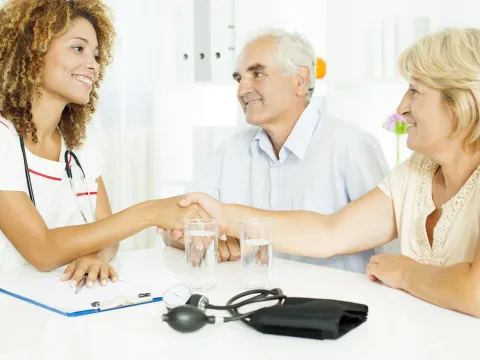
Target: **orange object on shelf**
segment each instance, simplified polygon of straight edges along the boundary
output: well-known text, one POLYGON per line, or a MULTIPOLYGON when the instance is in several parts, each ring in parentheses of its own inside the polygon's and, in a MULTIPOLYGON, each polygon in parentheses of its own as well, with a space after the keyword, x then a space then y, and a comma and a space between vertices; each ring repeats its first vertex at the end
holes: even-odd
POLYGON ((317 57, 316 64, 316 79, 320 79, 324 77, 326 74, 326 61, 319 57, 317 57))

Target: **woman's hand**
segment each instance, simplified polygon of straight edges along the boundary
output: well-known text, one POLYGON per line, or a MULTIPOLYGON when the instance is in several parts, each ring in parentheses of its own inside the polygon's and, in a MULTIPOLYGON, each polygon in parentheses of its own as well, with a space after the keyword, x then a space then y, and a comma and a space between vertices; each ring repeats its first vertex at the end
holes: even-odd
POLYGON ((109 278, 115 283, 118 279, 117 273, 102 254, 96 253, 98 254, 92 254, 81 257, 69 264, 60 280, 65 281, 71 280, 70 286, 75 288, 84 275, 87 275, 86 286, 92 288, 98 278, 101 286, 106 286, 109 278))
POLYGON ((201 193, 191 193, 184 196, 179 196, 158 200, 156 200, 156 208, 155 223, 157 227, 157 234, 162 235, 168 230, 171 230, 170 235, 173 240, 177 241, 183 237, 183 229, 185 221, 191 219, 216 219, 220 227, 220 238, 226 241, 225 228, 223 221, 223 204, 207 194, 201 193))
POLYGON ((414 260, 403 255, 393 254, 388 254, 387 253, 376 255, 371 257, 370 262, 367 267, 366 273, 371 281, 380 281, 392 288, 404 290, 406 268, 415 263, 414 260))
MULTIPOLYGON (((185 206, 180 206, 179 203, 183 198, 183 196, 178 196, 169 198, 153 201, 154 207, 151 215, 153 216, 152 225, 164 231, 176 229, 183 229, 185 221, 194 218, 210 218, 208 214, 199 206, 193 203, 185 206)), ((181 231, 177 239, 182 236, 181 231)))
POLYGON ((184 196, 179 202, 179 206, 184 207, 189 207, 197 204, 200 208, 202 218, 209 218, 216 219, 220 229, 219 230, 220 239, 226 241, 227 239, 226 230, 226 220, 224 216, 224 204, 207 194, 203 193, 189 193, 184 196))

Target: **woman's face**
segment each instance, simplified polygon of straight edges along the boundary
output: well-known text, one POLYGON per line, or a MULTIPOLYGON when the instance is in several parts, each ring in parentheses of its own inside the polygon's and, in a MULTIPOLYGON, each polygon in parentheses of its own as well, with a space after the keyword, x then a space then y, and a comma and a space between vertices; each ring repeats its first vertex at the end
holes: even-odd
POLYGON ((51 42, 45 58, 45 63, 40 85, 42 92, 58 98, 67 104, 72 103, 83 105, 88 104, 92 85, 98 78, 99 65, 97 61, 98 57, 98 43, 95 29, 89 21, 84 18, 77 18, 73 23, 69 31, 64 34, 53 39, 51 42))
POLYGON ((410 125, 407 129, 408 136, 407 145, 412 150, 427 156, 436 157, 440 156, 443 152, 453 150, 451 145, 457 145, 461 142, 449 138, 453 130, 453 119, 445 102, 443 99, 440 91, 419 83, 412 83, 409 87, 397 109, 397 113, 405 117, 405 118, 410 125))

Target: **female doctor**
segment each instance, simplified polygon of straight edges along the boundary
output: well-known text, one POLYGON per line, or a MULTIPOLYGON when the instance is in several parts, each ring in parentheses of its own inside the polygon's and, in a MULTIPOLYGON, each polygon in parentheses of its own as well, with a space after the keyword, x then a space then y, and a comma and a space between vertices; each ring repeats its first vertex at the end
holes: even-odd
POLYGON ((144 202, 113 215, 102 177, 101 159, 95 138, 86 134, 86 126, 96 108, 98 97, 97 90, 110 60, 115 33, 104 4, 99 0, 8 0, 0 10, 0 135, 0 266, 22 265, 26 261, 42 272, 68 264, 62 279, 69 280, 74 288, 83 276, 88 274, 86 285, 91 288, 97 279, 106 286, 108 278, 117 281, 117 273, 108 263, 118 250, 118 242, 150 226, 169 228, 181 227, 183 221, 194 209, 185 210, 177 206, 178 199, 174 198, 144 202))

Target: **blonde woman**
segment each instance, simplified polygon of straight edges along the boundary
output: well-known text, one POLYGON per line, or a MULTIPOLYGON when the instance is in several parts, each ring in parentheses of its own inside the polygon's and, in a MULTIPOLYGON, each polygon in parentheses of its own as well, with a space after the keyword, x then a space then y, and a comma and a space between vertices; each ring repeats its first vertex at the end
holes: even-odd
POLYGON ((225 234, 239 238, 238 221, 253 217, 273 217, 276 221, 274 249, 293 254, 318 257, 328 257, 338 254, 351 254, 380 246, 400 237, 402 255, 381 254, 372 257, 367 269, 368 277, 394 288, 401 289, 436 305, 480 317, 480 185, 480 29, 447 29, 423 38, 404 51, 399 60, 399 69, 410 85, 398 107, 398 113, 404 116, 410 124, 408 128, 408 147, 415 152, 408 160, 398 166, 372 191, 330 216, 304 211, 271 212, 235 205, 224 205, 204 194, 190 194, 179 204, 185 206, 195 201, 224 224, 225 234))

